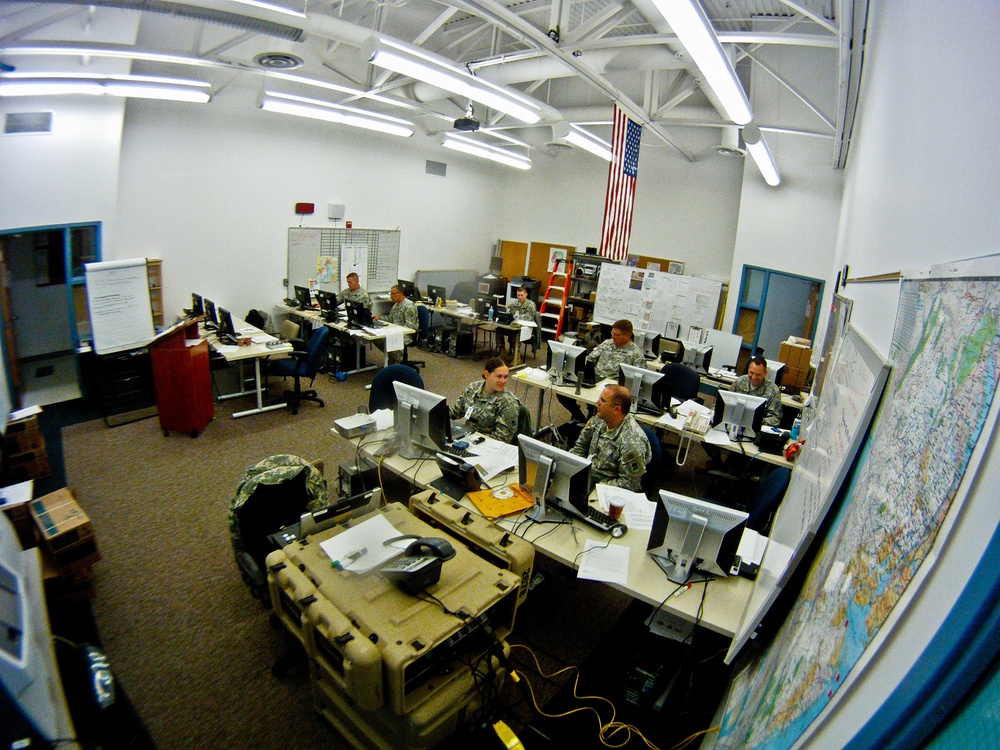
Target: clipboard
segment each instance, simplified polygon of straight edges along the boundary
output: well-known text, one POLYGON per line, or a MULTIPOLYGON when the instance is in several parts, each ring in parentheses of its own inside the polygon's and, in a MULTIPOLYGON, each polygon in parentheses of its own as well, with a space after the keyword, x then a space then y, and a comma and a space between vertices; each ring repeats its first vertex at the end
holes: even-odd
POLYGON ((532 494, 520 485, 515 483, 507 487, 514 492, 512 497, 503 499, 494 497, 493 490, 485 490, 469 493, 469 497, 479 510, 488 518, 496 518, 514 514, 533 507, 534 501, 532 494))

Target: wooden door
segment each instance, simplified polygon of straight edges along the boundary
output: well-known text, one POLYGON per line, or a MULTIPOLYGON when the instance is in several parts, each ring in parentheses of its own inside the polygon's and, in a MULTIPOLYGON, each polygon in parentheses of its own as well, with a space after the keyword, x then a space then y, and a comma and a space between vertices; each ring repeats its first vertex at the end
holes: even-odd
POLYGON ((528 243, 501 240, 499 252, 503 262, 501 272, 501 276, 510 279, 514 277, 523 275, 528 251, 528 243))
POLYGON ((22 384, 19 350, 17 345, 15 325, 16 321, 14 317, 7 262, 8 246, 6 237, 0 236, 0 305, 2 309, 3 331, 9 373, 11 377, 10 386, 14 394, 16 408, 20 407, 22 384))

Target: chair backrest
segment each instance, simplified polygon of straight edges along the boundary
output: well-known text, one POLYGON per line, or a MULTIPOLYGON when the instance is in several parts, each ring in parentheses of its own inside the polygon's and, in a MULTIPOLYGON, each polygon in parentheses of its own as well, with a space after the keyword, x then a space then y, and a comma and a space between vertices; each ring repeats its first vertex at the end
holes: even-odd
POLYGON ((452 298, 462 304, 468 304, 473 297, 477 295, 478 288, 475 282, 457 282, 452 291, 452 298))
POLYGON ((386 408, 395 410, 396 398, 393 383, 399 381, 422 389, 424 385, 422 378, 413 368, 405 365, 397 364, 382 368, 373 379, 369 397, 369 413, 386 408))
POLYGON ((525 404, 520 404, 518 411, 518 420, 517 429, 511 441, 513 445, 517 445, 517 439, 518 435, 524 434, 529 436, 533 435, 533 430, 531 420, 531 414, 529 409, 525 404))
POLYGON ((641 486, 644 493, 648 496, 657 489, 656 484, 658 480, 662 461, 662 448, 658 438, 653 430, 645 426, 639 425, 646 436, 651 448, 651 459, 646 468, 646 472, 641 479, 641 486))
POLYGON ((420 340, 426 340, 428 336, 430 323, 430 312, 425 305, 417 305, 418 323, 418 332, 420 340))
POLYGON ((786 467, 776 467, 767 474, 760 482, 751 502, 750 515, 747 521, 747 527, 759 532, 763 531, 773 513, 781 502, 790 482, 791 470, 786 467))
POLYGON ((664 366, 662 371, 667 382, 672 397, 682 401, 696 398, 698 394, 700 385, 700 377, 694 369, 686 365, 678 363, 671 363, 664 366))
POLYGON ((279 339, 285 341, 292 339, 298 336, 300 329, 300 325, 289 319, 283 321, 279 334, 279 339))
POLYGON ((307 347, 308 355, 305 360, 301 363, 299 371, 299 376, 312 378, 315 377, 323 358, 326 353, 327 343, 331 330, 328 326, 322 325, 316 329, 310 338, 307 347))
POLYGON ((256 309, 250 309, 247 314, 245 319, 246 323, 259 329, 264 330, 267 322, 264 313, 256 309))

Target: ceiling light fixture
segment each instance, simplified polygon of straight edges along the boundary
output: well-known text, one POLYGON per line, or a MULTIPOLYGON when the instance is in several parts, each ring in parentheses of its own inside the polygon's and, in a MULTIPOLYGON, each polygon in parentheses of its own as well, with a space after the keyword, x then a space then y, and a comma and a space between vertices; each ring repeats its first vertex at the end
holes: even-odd
POLYGON ((744 125, 751 121, 752 115, 749 101, 735 72, 698 0, 650 0, 667 22, 706 79, 709 85, 718 97, 731 120, 737 124, 744 125))
POLYGON ((445 59, 418 49, 404 46, 396 42, 372 37, 363 48, 365 59, 373 65, 428 83, 502 112, 528 124, 535 124, 541 120, 541 108, 529 99, 490 82, 473 76, 445 59))
POLYGON ((298 18, 307 18, 305 13, 281 6, 274 3, 264 2, 260 0, 230 0, 238 4, 245 5, 277 13, 289 15, 298 18))
POLYGON ((745 125, 742 130, 742 137, 750 154, 768 185, 773 186, 779 185, 781 180, 776 164, 769 150, 760 128, 755 125, 745 125))
POLYGON ((0 77, 0 97, 54 96, 63 95, 108 95, 129 98, 144 98, 195 103, 207 103, 211 97, 204 89, 210 86, 208 82, 150 76, 110 75, 81 75, 73 73, 36 74, 30 73, 9 73, 0 77))
POLYGON ((466 137, 449 133, 445 135, 442 145, 447 148, 494 161, 505 165, 524 170, 530 169, 531 165, 530 159, 521 155, 483 143, 475 141, 466 137))
POLYGON ((587 151, 610 162, 612 159, 611 145, 593 135, 574 124, 571 123, 569 133, 562 138, 567 142, 587 151))
POLYGON ((259 106, 262 110, 320 120, 372 130, 401 137, 408 137, 414 134, 413 124, 406 120, 363 110, 353 107, 275 92, 267 91, 259 106))

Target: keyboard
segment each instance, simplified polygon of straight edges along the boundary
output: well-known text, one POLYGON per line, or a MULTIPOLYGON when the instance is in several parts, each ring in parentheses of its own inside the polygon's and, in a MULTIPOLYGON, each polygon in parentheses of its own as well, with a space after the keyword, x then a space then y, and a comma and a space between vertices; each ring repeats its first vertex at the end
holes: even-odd
POLYGON ((371 326, 371 327, 376 328, 381 328, 390 325, 390 324, 384 321, 380 320, 373 320, 371 326))
POLYGON ((584 516, 583 520, 604 531, 609 531, 620 522, 611 519, 609 515, 602 512, 596 508, 588 505, 587 510, 584 516))
POLYGON ((448 446, 443 453, 460 458, 465 458, 474 457, 475 455, 466 449, 456 448, 452 446, 448 446))

